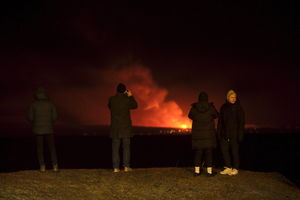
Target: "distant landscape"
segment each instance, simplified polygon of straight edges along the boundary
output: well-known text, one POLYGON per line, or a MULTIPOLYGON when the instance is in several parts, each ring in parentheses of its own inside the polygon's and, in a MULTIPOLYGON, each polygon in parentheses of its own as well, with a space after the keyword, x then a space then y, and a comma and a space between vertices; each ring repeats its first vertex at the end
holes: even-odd
MULTIPOLYGON (((109 125, 78 125, 75 124, 71 125, 56 125, 54 130, 56 136, 107 136, 109 132, 109 125)), ((191 133, 191 128, 156 127, 151 127, 133 126, 133 132, 137 135, 182 135, 182 134, 186 135, 191 133)), ((31 127, 29 124, 6 124, 5 126, 3 125, 0 130, 0 138, 7 137, 13 137, 32 136, 31 127)), ((259 133, 265 134, 284 133, 289 133, 287 134, 296 133, 300 133, 300 126, 292 126, 276 127, 250 126, 245 129, 246 134, 259 133)))

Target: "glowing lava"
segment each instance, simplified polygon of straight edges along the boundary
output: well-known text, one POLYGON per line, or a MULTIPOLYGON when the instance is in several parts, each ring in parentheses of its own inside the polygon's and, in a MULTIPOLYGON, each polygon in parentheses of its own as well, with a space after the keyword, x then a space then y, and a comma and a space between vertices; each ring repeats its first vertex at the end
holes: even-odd
POLYGON ((182 129, 186 129, 187 127, 187 125, 186 124, 182 124, 181 127, 182 129))

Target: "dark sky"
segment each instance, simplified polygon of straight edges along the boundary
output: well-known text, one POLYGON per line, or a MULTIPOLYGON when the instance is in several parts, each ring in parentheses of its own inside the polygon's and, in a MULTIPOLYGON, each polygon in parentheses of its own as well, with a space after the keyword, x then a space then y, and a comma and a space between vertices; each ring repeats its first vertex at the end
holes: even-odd
POLYGON ((226 92, 230 89, 236 90, 246 111, 247 123, 267 126, 300 125, 298 114, 300 110, 299 79, 299 19, 295 16, 299 6, 288 2, 264 0, 226 1, 190 2, 178 1, 140 1, 103 3, 99 1, 82 2, 74 1, 10 1, 1 4, 1 53, 0 57, 2 94, 0 109, 0 124, 25 123, 25 115, 35 90, 41 86, 46 88, 52 100, 56 103, 60 116, 59 123, 67 125, 74 124, 109 124, 109 115, 107 101, 108 97, 114 94, 116 84, 121 81, 128 85, 139 102, 140 108, 133 112, 133 124, 147 126, 179 126, 184 123, 188 123, 187 116, 191 103, 197 100, 198 93, 205 90, 218 109, 224 103, 226 92))

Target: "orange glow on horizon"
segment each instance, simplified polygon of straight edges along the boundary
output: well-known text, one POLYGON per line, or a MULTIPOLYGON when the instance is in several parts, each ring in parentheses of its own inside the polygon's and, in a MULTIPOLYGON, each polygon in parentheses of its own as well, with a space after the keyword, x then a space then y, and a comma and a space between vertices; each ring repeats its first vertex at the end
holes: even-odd
POLYGON ((172 122, 167 123, 169 122, 156 123, 154 124, 149 123, 145 124, 136 123, 133 125, 137 126, 150 127, 167 128, 182 129, 186 130, 191 129, 191 125, 192 126, 190 121, 188 120, 183 119, 181 120, 174 120, 172 124, 172 122))
POLYGON ((174 128, 185 129, 191 129, 191 125, 190 121, 185 119, 181 119, 181 120, 174 123, 172 123, 174 124, 170 126, 174 128))
POLYGON ((187 127, 187 125, 186 124, 182 124, 181 127, 182 129, 186 129, 187 127))

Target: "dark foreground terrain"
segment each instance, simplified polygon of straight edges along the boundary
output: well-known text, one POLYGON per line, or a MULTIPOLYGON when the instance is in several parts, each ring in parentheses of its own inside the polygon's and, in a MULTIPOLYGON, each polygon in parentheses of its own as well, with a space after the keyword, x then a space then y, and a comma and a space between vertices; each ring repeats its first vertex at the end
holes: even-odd
MULTIPOLYGON (((280 134, 247 134, 240 148, 241 154, 241 169, 256 172, 277 172, 285 176, 296 185, 300 186, 300 163, 298 162, 300 157, 300 133, 295 133, 289 134, 284 133, 280 134)), ((131 142, 132 162, 132 168, 180 167, 193 167, 193 154, 191 148, 191 135, 145 135, 143 136, 134 136, 131 142)), ((111 169, 111 141, 109 137, 103 136, 55 136, 59 165, 60 169, 111 169)), ((22 137, 4 137, 0 138, 0 172, 14 172, 22 170, 29 170, 38 169, 38 165, 35 147, 35 138, 30 136, 22 137)), ((222 160, 218 147, 215 151, 214 162, 216 168, 222 168, 222 160)), ((46 154, 47 168, 51 167, 49 159, 49 154, 46 150, 46 154)))
POLYGON ((116 200, 120 199, 131 200, 169 200, 190 199, 205 200, 209 199, 220 200, 295 200, 300 199, 300 190, 282 175, 278 173, 256 172, 241 170, 239 175, 232 177, 225 175, 217 175, 211 178, 205 176, 193 177, 193 168, 152 168, 144 169, 140 168, 128 173, 122 172, 114 174, 110 169, 64 169, 57 173, 50 171, 45 173, 41 173, 36 170, 30 170, 14 172, 0 173, 0 200, 64 200, 68 199, 77 200, 116 200))

